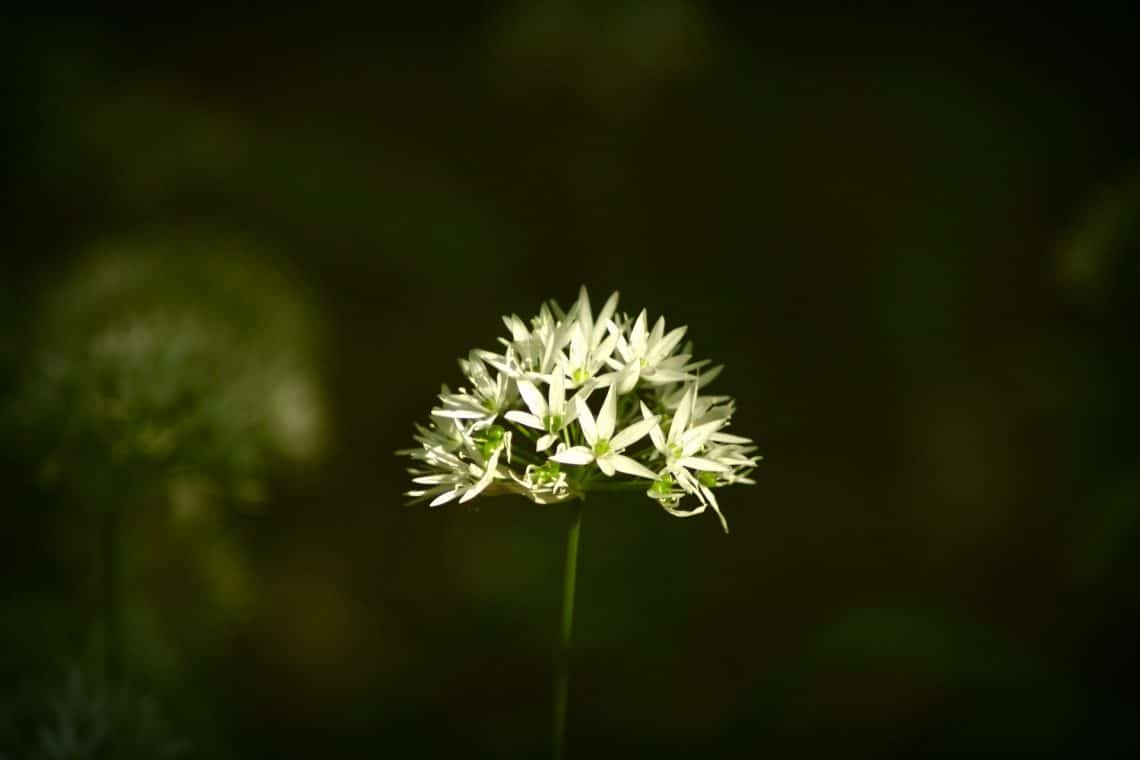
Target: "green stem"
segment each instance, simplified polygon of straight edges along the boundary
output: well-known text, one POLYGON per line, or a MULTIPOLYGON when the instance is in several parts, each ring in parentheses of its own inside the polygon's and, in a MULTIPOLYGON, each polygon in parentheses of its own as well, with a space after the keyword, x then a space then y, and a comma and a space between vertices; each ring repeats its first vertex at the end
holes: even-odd
POLYGON ((578 499, 570 503, 571 520, 567 537, 563 584, 563 593, 559 645, 556 656, 554 699, 553 753, 555 760, 560 760, 564 754, 569 675, 570 647, 573 624, 577 560, 582 514, 582 504, 578 499))

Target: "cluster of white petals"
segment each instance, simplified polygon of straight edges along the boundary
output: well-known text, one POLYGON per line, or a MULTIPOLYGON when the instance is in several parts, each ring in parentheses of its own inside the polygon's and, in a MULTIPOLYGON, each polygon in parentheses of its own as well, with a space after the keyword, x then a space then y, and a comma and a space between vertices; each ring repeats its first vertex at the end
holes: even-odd
POLYGON ((750 440, 727 432, 736 405, 731 397, 703 395, 701 390, 719 374, 721 366, 708 368, 709 360, 693 361, 691 343, 682 345, 686 327, 667 330, 663 317, 650 326, 645 309, 634 318, 617 312, 618 294, 614 293, 595 316, 584 286, 576 303, 567 312, 550 300, 528 324, 515 315, 502 318, 510 335, 500 339, 501 351, 475 350, 459 362, 469 384, 453 392, 444 386, 427 425, 417 426, 417 448, 398 452, 411 457, 414 488, 407 495, 435 506, 453 501, 464 503, 481 494, 521 494, 542 505, 584 497, 588 492, 628 488, 643 491, 672 515, 687 517, 713 509, 728 530, 714 491, 722 485, 754 483, 749 476, 759 459, 750 440))

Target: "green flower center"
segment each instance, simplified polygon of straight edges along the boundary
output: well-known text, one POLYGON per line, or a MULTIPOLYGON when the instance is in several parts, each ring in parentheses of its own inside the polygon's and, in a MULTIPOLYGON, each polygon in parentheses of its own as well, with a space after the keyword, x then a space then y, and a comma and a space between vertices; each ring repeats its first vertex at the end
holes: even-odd
POLYGON ((594 452, 596 456, 601 457, 611 452, 611 446, 608 440, 598 440, 594 447, 594 452))
POLYGON ((654 493, 663 496, 669 495, 672 491, 674 486, 674 480, 670 473, 666 473, 653 483, 650 490, 654 493))
POLYGON ((485 460, 495 451, 503 442, 505 430, 500 426, 496 425, 490 425, 483 434, 482 439, 476 439, 481 441, 480 451, 485 460))
POLYGON ((698 481, 703 485, 710 488, 716 485, 717 478, 716 473, 708 471, 701 471, 697 473, 698 481))
POLYGON ((572 378, 575 384, 581 384, 589 379, 589 373, 583 368, 576 368, 572 374, 572 378))
POLYGON ((539 484, 543 484, 556 481, 560 472, 560 466, 558 462, 550 460, 545 464, 535 469, 532 476, 534 481, 539 484))

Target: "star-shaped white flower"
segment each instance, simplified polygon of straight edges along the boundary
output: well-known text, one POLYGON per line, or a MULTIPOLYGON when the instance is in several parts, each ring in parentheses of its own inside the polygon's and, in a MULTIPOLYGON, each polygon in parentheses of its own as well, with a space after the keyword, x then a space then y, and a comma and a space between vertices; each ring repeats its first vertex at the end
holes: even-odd
MULTIPOLYGON (((697 402, 697 387, 694 382, 689 387, 671 420, 667 434, 656 424, 649 433, 655 447, 665 458, 667 467, 671 470, 679 468, 717 472, 729 469, 726 465, 697 455, 707 443, 712 435, 723 425, 724 420, 718 419, 702 424, 694 424, 693 412, 697 402)), ((655 418, 643 402, 640 408, 644 419, 655 418)))
MULTIPOLYGON (((477 426, 487 426, 509 406, 512 396, 509 378, 499 373, 491 374, 477 351, 472 351, 467 359, 459 359, 460 367, 473 386, 470 392, 465 388, 460 388, 458 393, 450 393, 445 386, 439 397, 442 405, 431 410, 432 416, 462 420, 473 420, 477 426)), ((508 357, 512 353, 508 349, 508 357)))
MULTIPOLYGON (((570 330, 565 352, 561 353, 557 362, 566 374, 569 387, 579 387, 598 377, 598 373, 606 367, 618 342, 618 332, 611 319, 617 307, 619 293, 615 291, 608 299, 595 320, 586 288, 582 286, 579 297, 571 312, 574 317, 574 323, 570 330)), ((601 382, 601 386, 609 385, 614 376, 607 376, 607 381, 601 382)))
MULTIPOLYGON (((534 383, 526 379, 520 379, 516 381, 519 392, 529 411, 513 410, 506 413, 506 419, 521 425, 543 432, 536 445, 536 451, 544 451, 556 441, 559 434, 577 417, 578 411, 576 402, 583 392, 576 394, 568 410, 565 395, 565 383, 562 372, 556 370, 549 379, 548 397, 544 399, 541 392, 534 383)), ((587 396, 591 388, 587 388, 583 390, 587 396)))
POLYGON ((573 465, 584 465, 595 463, 606 476, 613 476, 616 471, 648 479, 657 479, 657 474, 635 460, 620 453, 649 433, 658 423, 658 417, 649 417, 631 425, 615 435, 617 387, 610 385, 597 420, 583 399, 577 397, 578 421, 588 446, 560 447, 557 453, 550 458, 557 462, 573 465))
MULTIPOLYGON (((657 424, 649 433, 655 447, 665 457, 665 468, 663 475, 669 475, 669 479, 661 478, 660 482, 668 486, 679 485, 683 490, 696 496, 701 502, 710 506, 717 512, 726 531, 727 527, 714 494, 704 480, 715 480, 715 474, 727 472, 731 469, 730 465, 712 458, 698 455, 710 440, 725 423, 726 419, 720 417, 698 425, 692 414, 698 406, 697 383, 690 384, 670 422, 667 435, 657 424), (712 477, 702 475, 708 472, 712 477)), ((665 505, 666 497, 675 505, 675 493, 672 488, 658 488, 655 495, 653 488, 649 493, 665 505)), ((640 407, 644 419, 649 419, 653 416, 643 402, 640 407)))
POLYGON ((628 339, 615 326, 611 329, 617 338, 616 350, 617 356, 609 358, 608 364, 620 372, 619 389, 622 394, 629 393, 641 378, 652 384, 677 382, 692 379, 687 366, 691 356, 684 354, 673 355, 672 353, 686 332, 687 327, 678 327, 666 334, 664 318, 659 318, 650 333, 647 327, 647 312, 643 309, 633 324, 628 339))

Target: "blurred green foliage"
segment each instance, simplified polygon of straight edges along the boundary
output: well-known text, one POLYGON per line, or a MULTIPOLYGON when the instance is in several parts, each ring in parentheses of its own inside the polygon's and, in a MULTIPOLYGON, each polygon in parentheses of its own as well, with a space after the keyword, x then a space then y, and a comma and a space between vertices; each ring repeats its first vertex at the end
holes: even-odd
POLYGON ((10 756, 35 760, 99 760, 103 758, 118 758, 122 760, 172 760, 188 755, 189 742, 174 734, 159 714, 153 700, 136 695, 121 687, 113 688, 90 682, 79 669, 72 669, 51 692, 26 697, 18 704, 7 704, 4 741, 7 748, 20 754, 10 756))
MULTIPOLYGON (((120 479, 141 479, 178 473, 223 481, 242 496, 256 498, 256 485, 272 453, 303 460, 317 451, 322 422, 314 367, 314 325, 279 273, 253 261, 241 243, 219 237, 194 240, 192 232, 174 230, 155 234, 151 241, 100 245, 49 295, 34 339, 35 348, 15 411, 30 430, 45 434, 51 457, 44 467, 49 477, 83 482, 85 492, 106 473, 120 472, 120 479)), ((121 497, 125 483, 116 481, 108 498, 121 497)))

